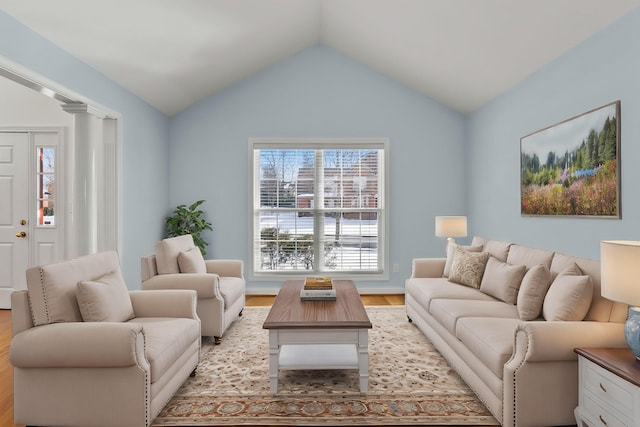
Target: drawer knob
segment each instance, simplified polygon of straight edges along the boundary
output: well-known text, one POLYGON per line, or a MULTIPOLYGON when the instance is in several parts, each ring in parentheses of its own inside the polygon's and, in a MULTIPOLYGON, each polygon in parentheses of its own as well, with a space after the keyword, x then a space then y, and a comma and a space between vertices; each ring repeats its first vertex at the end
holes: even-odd
POLYGON ((602 384, 601 382, 599 385, 602 390, 603 390, 606 394, 607 390, 602 384))
POLYGON ((599 415, 599 418, 601 422, 604 426, 608 426, 607 422, 605 421, 601 415, 599 415))

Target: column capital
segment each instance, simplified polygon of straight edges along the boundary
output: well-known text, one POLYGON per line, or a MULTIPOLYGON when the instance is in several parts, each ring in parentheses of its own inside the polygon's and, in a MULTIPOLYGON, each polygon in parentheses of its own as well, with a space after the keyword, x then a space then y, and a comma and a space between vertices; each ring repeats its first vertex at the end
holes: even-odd
POLYGON ((73 102, 71 103, 66 103, 61 105, 63 110, 71 114, 75 114, 84 113, 89 114, 98 118, 103 119, 107 117, 105 113, 98 109, 88 104, 79 102, 73 102))

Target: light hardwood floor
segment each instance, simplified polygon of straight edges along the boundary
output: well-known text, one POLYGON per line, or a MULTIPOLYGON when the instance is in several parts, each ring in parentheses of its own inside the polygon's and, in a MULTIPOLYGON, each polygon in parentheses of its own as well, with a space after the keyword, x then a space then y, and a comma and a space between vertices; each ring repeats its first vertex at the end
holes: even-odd
MULTIPOLYGON (((11 365, 9 361, 9 351, 11 339, 11 310, 0 310, 0 427, 14 427, 13 420, 13 374, 11 365)), ((400 294, 395 295, 362 295, 361 297, 364 305, 374 306, 381 305, 404 305, 404 295, 400 294)), ((245 306, 271 306, 275 296, 247 295, 245 306)))

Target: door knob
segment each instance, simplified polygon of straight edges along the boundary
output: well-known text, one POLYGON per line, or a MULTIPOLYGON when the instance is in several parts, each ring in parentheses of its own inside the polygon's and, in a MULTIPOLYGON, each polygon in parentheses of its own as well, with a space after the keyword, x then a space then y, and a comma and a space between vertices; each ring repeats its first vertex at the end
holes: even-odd
POLYGON ((17 233, 16 232, 16 237, 21 238, 25 238, 27 234, 26 232, 22 231, 17 233))

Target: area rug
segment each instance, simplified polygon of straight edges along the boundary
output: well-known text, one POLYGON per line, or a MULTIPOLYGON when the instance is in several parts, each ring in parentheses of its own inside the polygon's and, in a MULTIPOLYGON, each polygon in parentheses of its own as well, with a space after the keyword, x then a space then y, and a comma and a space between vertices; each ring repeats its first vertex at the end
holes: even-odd
POLYGON ((185 383, 154 421, 153 426, 279 425, 486 425, 500 425, 420 331, 406 319, 404 306, 378 307, 366 307, 373 328, 369 334, 369 388, 366 394, 359 393, 358 370, 280 371, 278 394, 272 394, 269 387, 268 366, 268 331, 261 328, 270 307, 246 307, 242 317, 227 330, 220 345, 214 345, 211 339, 203 339, 201 359, 196 376, 185 383))

